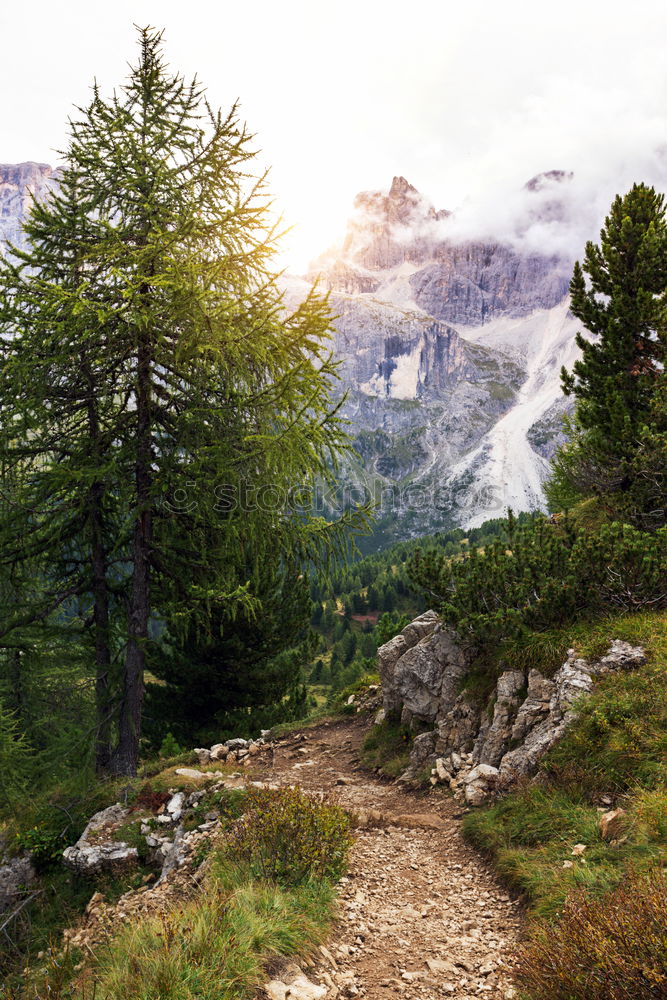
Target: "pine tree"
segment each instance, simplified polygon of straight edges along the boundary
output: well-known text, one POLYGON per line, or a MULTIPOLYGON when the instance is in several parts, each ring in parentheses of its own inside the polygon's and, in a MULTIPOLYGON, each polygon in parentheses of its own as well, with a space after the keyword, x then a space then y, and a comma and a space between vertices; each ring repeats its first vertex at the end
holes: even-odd
POLYGON ((347 442, 329 396, 337 371, 325 345, 330 323, 327 302, 312 293, 293 313, 286 310, 271 264, 275 245, 262 178, 251 178, 252 139, 233 111, 226 117, 212 111, 199 84, 169 73, 161 54, 161 35, 147 28, 140 32, 140 58, 123 87, 108 101, 95 88, 92 102, 72 124, 62 194, 34 211, 26 252, 0 272, 4 366, 2 438, 6 461, 18 472, 17 515, 0 525, 2 537, 14 540, 12 558, 20 564, 28 551, 43 561, 42 579, 25 617, 33 623, 62 615, 69 601, 89 602, 98 658, 99 702, 113 705, 116 739, 112 754, 106 754, 111 732, 100 731, 101 762, 114 773, 133 774, 138 760, 146 659, 158 621, 186 632, 197 619, 203 627, 215 608, 257 615, 262 608, 246 567, 277 558, 287 578, 342 543, 344 523, 331 524, 291 507, 285 498, 292 485, 330 478, 336 454, 347 442), (108 693, 111 616, 118 634, 115 650, 122 659, 122 680, 108 693), (32 526, 31 540, 22 546, 15 525, 32 526), (28 375, 29 392, 21 391, 23 373, 28 375))
POLYGON ((587 243, 583 266, 577 261, 570 287, 572 313, 582 321, 592 338, 578 334, 577 342, 582 354, 570 373, 562 369, 563 391, 576 397, 576 414, 571 430, 572 440, 557 458, 550 496, 555 505, 591 493, 607 496, 627 491, 634 483, 633 461, 644 429, 655 421, 654 401, 667 356, 666 306, 667 302, 667 231, 664 197, 643 184, 636 184, 624 197, 616 196, 601 233, 599 245, 587 243))
POLYGON ((243 719, 243 730, 235 735, 256 735, 260 729, 286 719, 291 708, 286 701, 301 681, 300 665, 314 655, 313 634, 308 626, 309 601, 306 579, 296 580, 284 574, 275 557, 255 567, 247 567, 254 597, 261 602, 261 613, 256 616, 242 609, 214 607, 207 623, 191 618, 184 633, 179 630, 154 646, 149 655, 150 673, 161 682, 147 686, 146 732, 157 746, 168 730, 182 743, 191 746, 218 742, 222 731, 231 732, 235 719, 243 719), (294 655, 280 656, 288 650, 294 655))

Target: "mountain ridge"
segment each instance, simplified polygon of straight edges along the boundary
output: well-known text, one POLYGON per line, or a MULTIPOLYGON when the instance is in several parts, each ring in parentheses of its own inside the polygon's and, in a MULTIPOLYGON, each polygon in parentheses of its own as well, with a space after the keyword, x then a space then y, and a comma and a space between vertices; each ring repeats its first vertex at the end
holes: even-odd
MULTIPOLYGON (((344 460, 341 483, 378 502, 378 521, 370 547, 455 526, 472 527, 508 508, 533 509, 544 506, 543 483, 548 473, 548 459, 563 438, 559 416, 567 407, 558 382, 561 363, 570 367, 577 354, 574 339, 576 321, 569 315, 567 294, 571 262, 561 254, 523 250, 508 240, 463 239, 456 233, 454 212, 435 208, 405 177, 396 176, 387 190, 358 193, 343 240, 316 259, 305 279, 283 278, 287 305, 301 301, 314 281, 330 293, 333 315, 333 351, 341 365, 342 389, 347 395, 343 408, 358 455, 344 460)), ((33 197, 44 197, 57 183, 58 169, 28 161, 15 165, 0 165, 0 239, 22 246, 22 224, 33 197)), ((559 191, 573 176, 565 171, 548 171, 527 181, 528 209, 515 226, 518 233, 530 218, 562 216, 565 209, 559 191)))

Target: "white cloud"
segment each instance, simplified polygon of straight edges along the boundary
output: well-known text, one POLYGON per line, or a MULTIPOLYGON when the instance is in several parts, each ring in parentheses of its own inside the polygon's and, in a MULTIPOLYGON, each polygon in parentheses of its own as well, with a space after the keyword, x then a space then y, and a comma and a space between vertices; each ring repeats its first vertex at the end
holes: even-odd
POLYGON ((85 102, 94 75, 106 90, 123 79, 126 62, 135 58, 132 22, 165 27, 168 59, 187 74, 198 72, 214 103, 227 107, 237 97, 262 150, 262 162, 272 165, 271 186, 288 223, 298 226, 289 243, 297 267, 328 245, 342 228, 355 192, 388 184, 394 174, 403 174, 439 207, 464 206, 458 216, 472 227, 486 223, 502 228, 512 196, 531 175, 557 167, 574 170, 585 206, 594 202, 597 227, 613 193, 656 168, 653 150, 666 143, 667 73, 664 56, 667 9, 661 0, 595 0, 562 0, 557 4, 537 4, 532 0, 472 0, 465 6, 457 0, 338 0, 335 5, 307 0, 254 0, 246 4, 223 4, 215 0, 118 0, 114 5, 34 0, 30 5, 6 4, 0 14, 0 32, 4 42, 0 73, 3 101, 0 161, 54 160, 53 148, 64 145, 64 123, 73 103, 85 102))

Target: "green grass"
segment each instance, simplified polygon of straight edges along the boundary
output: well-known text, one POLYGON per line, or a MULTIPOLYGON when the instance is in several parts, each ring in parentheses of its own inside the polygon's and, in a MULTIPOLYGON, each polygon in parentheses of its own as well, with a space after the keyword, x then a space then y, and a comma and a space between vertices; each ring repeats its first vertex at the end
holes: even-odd
POLYGON ((391 777, 397 777, 409 766, 410 752, 414 735, 405 727, 396 722, 386 720, 379 725, 374 725, 366 737, 362 746, 360 754, 361 759, 365 766, 372 768, 380 768, 382 773, 391 777))
POLYGON ((101 892, 107 902, 114 902, 127 891, 139 888, 149 869, 143 866, 118 876, 108 875, 92 878, 77 876, 60 866, 55 866, 42 877, 37 898, 7 930, 0 966, 0 996, 9 1000, 38 1000, 48 996, 56 1000, 58 996, 57 988, 64 989, 73 975, 73 967, 82 957, 77 949, 62 955, 60 949, 63 929, 78 924, 94 892, 101 892), (46 972, 37 959, 38 954, 52 951, 51 961, 47 961, 46 972), (46 988, 47 981, 51 991, 46 988))
MULTIPOLYGON (((229 825, 250 808, 250 823, 235 825, 236 836, 212 853, 199 889, 186 890, 172 910, 130 922, 108 945, 99 946, 94 956, 60 952, 58 945, 64 915, 74 924, 94 891, 102 891, 110 902, 129 888, 139 888, 144 872, 135 872, 125 882, 88 882, 57 870, 49 882, 49 892, 57 904, 49 930, 46 919, 40 936, 32 935, 31 967, 24 976, 6 980, 2 996, 7 1000, 118 1000, 241 1000, 252 997, 267 977, 266 969, 273 959, 310 953, 327 936, 334 916, 334 884, 345 869, 350 842, 348 818, 338 806, 308 797, 297 788, 280 792, 224 793, 207 797, 206 807, 215 806, 229 825), (257 851, 269 866, 257 871, 257 851), (36 960, 36 949, 48 953, 36 960), (251 846, 247 859, 242 847, 251 846)), ((122 832, 131 835, 127 824, 122 832)))
POLYGON ((217 859, 202 893, 164 917, 145 920, 124 930, 90 973, 88 988, 77 995, 82 999, 92 995, 93 981, 96 1000, 199 1000, 240 1000, 254 996, 257 988, 266 980, 265 965, 273 956, 293 956, 311 951, 327 934, 333 915, 333 888, 324 882, 286 889, 251 877, 246 871, 217 859))
MULTIPOLYGON (((508 660, 513 667, 544 641, 544 647, 555 651, 550 661, 555 663, 571 645, 585 658, 605 653, 613 637, 644 646, 649 662, 638 670, 611 674, 599 681, 591 697, 581 705, 576 723, 542 762, 540 783, 527 785, 489 807, 469 814, 464 824, 465 837, 492 857, 498 871, 508 884, 524 893, 538 915, 551 919, 562 910, 565 899, 573 889, 584 888, 595 897, 615 888, 630 874, 645 872, 667 862, 667 616, 664 612, 609 619, 575 626, 524 645, 519 659, 508 660), (627 811, 627 832, 617 845, 602 841, 598 826, 603 797, 627 811), (588 845, 581 858, 571 855, 575 843, 588 845)), ((541 666, 538 657, 530 665, 541 666)))
POLYGON ((579 621, 565 628, 529 633, 517 639, 506 640, 498 650, 497 658, 506 664, 505 669, 527 669, 533 667, 548 675, 553 674, 563 662, 569 648, 575 648, 579 655, 588 658, 603 655, 607 650, 612 639, 620 639, 646 648, 654 662, 663 668, 667 665, 667 611, 657 613, 645 612, 633 615, 608 616, 590 620, 579 621))
POLYGON ((488 381, 483 383, 488 392, 490 397, 495 401, 502 402, 508 402, 515 398, 515 392, 513 388, 504 383, 496 381, 488 381))

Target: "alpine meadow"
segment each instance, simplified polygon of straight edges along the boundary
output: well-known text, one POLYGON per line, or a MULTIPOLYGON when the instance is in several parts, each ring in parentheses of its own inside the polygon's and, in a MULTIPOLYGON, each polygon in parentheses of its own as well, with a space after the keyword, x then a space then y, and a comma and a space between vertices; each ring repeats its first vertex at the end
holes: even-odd
MULTIPOLYGON (((221 112, 202 83, 170 68, 171 32, 137 26, 135 57, 115 91, 97 81, 69 119, 57 166, 31 161, 0 166, 0 998, 17 1000, 435 1000, 667 1000, 667 223, 664 143, 642 159, 630 132, 605 146, 605 171, 552 165, 517 185, 511 170, 493 174, 494 200, 464 190, 458 207, 439 209, 404 177, 357 195, 344 235, 304 266, 284 264, 288 241, 264 164, 263 135, 249 132, 237 104, 221 112)), ((441 159, 439 132, 415 87, 432 72, 426 36, 423 68, 406 61, 409 124, 398 99, 371 115, 377 81, 393 93, 379 42, 400 30, 390 17, 368 47, 367 130, 378 146, 370 157, 343 79, 323 154, 316 96, 327 94, 325 48, 319 79, 287 109, 293 179, 276 172, 287 191, 297 189, 303 163, 365 176, 390 150, 423 149, 409 169, 441 159)), ((263 63, 268 7, 257 15, 243 64, 236 61, 243 11, 231 11, 223 73, 265 82, 257 108, 272 108, 301 62, 263 63)), ((448 184, 498 162, 464 136, 479 114, 460 90, 464 129, 450 107, 452 163, 440 165, 448 184)), ((315 41, 356 35, 314 11, 299 56, 311 69, 315 41)), ((551 148, 535 129, 535 150, 513 150, 529 164, 551 148)), ((301 22, 291 16, 276 29, 285 47, 301 22)), ((332 185, 320 196, 323 218, 339 204, 332 185)), ((523 102, 515 107, 546 115, 547 99, 523 102)), ((186 23, 168 0, 164 23, 186 23)), ((282 150, 270 125, 267 148, 282 150)))

